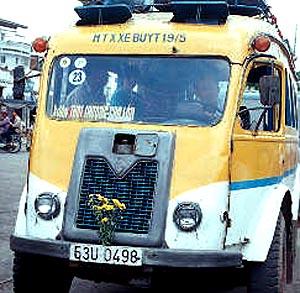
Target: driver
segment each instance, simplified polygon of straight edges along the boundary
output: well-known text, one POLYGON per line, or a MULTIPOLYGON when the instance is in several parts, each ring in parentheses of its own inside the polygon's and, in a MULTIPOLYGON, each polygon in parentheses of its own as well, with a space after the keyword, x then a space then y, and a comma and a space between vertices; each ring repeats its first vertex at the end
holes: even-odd
POLYGON ((218 101, 219 93, 218 82, 211 77, 207 75, 199 78, 195 83, 195 91, 194 95, 195 95, 194 99, 201 104, 202 108, 201 112, 208 121, 215 121, 221 118, 222 114, 222 110, 220 106, 218 101))
POLYGON ((214 79, 208 75, 202 75, 196 77, 192 84, 191 89, 186 98, 183 102, 179 102, 175 110, 175 114, 177 119, 183 119, 196 122, 200 122, 200 121, 204 124, 214 124, 221 118, 223 110, 222 111, 221 101, 219 101, 219 92, 218 81, 214 79))

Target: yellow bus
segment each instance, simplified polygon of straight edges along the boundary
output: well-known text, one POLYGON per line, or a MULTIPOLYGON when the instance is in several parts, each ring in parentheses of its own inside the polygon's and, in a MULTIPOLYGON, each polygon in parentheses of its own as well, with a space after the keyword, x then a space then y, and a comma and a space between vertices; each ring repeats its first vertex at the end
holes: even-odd
MULTIPOLYGON (((14 287, 16 292, 36 292, 41 288, 54 292, 67 292, 74 276, 110 282, 152 286, 171 276, 173 284, 177 274, 196 273, 197 279, 208 269, 243 272, 248 292, 283 292, 293 280, 293 264, 295 260, 295 229, 299 208, 299 191, 298 116, 294 57, 276 25, 275 18, 264 1, 229 1, 168 2, 144 7, 120 4, 108 5, 88 4, 75 8, 80 18, 75 27, 46 41, 38 40, 34 45, 35 50, 46 52, 41 78, 38 108, 30 156, 27 183, 22 194, 15 228, 11 240, 11 248, 14 252, 14 287), (132 13, 135 8, 144 13, 132 13)), ((185 282, 185 278, 177 278, 176 286, 185 282)))

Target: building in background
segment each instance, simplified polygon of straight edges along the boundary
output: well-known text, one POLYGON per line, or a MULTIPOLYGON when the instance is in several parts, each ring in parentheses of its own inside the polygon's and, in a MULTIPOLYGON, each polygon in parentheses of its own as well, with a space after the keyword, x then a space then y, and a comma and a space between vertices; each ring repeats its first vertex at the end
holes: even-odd
POLYGON ((39 75, 43 58, 35 53, 32 52, 31 43, 25 38, 24 34, 27 26, 6 20, 0 18, 0 107, 4 107, 10 109, 16 109, 21 116, 27 128, 31 126, 33 122, 36 108, 37 95, 39 86, 39 75), (23 81, 23 85, 22 90, 15 85, 21 85, 15 81, 24 76, 24 73, 26 78, 23 81))
POLYGON ((31 44, 26 41, 25 37, 21 34, 23 30, 28 28, 23 25, 11 21, 0 19, 0 97, 6 99, 13 99, 13 69, 18 66, 23 66, 25 74, 30 71, 31 51, 31 44))

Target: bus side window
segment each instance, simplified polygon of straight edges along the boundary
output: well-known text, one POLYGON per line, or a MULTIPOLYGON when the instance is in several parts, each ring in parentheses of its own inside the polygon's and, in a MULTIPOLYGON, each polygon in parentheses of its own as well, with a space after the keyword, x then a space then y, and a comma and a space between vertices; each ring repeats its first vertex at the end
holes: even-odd
POLYGON ((293 128, 298 129, 298 109, 297 96, 295 87, 292 82, 291 78, 290 77, 291 88, 291 92, 292 100, 293 106, 292 104, 294 116, 293 125, 292 123, 293 128))
POLYGON ((272 69, 271 65, 258 65, 256 64, 250 71, 248 75, 245 89, 243 95, 239 113, 241 123, 241 127, 246 130, 276 131, 278 131, 280 123, 280 105, 276 105, 271 108, 267 109, 261 102, 259 88, 259 82, 261 77, 272 74, 272 70, 274 75, 280 76, 280 72, 276 69, 272 69))
POLYGON ((292 114, 291 106, 292 108, 291 97, 291 93, 290 80, 287 71, 286 72, 286 86, 285 103, 285 125, 290 126, 292 126, 292 117, 291 112, 292 114))
POLYGON ((295 86, 293 86, 293 90, 292 90, 294 98, 295 116, 295 121, 296 129, 299 129, 299 118, 298 105, 299 107, 298 103, 297 94, 296 94, 297 92, 295 86))
POLYGON ((290 94, 291 116, 291 126, 294 128, 296 128, 296 120, 295 118, 296 116, 295 109, 296 111, 295 106, 295 97, 294 95, 292 82, 291 78, 289 75, 289 80, 290 94))

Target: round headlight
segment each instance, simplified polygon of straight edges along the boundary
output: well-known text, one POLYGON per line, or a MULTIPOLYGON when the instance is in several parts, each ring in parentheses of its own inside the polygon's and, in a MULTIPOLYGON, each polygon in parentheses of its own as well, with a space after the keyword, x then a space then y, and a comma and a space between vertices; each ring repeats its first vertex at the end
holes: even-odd
POLYGON ((57 217, 60 211, 60 203, 58 198, 56 194, 50 193, 43 193, 38 195, 35 201, 35 209, 38 216, 45 220, 51 220, 56 217, 57 217))
POLYGON ((179 204, 178 204, 175 210, 174 209, 173 219, 176 225, 180 230, 189 232, 197 229, 197 228, 200 224, 202 217, 202 213, 200 207, 198 203, 188 202, 183 202, 179 204))

